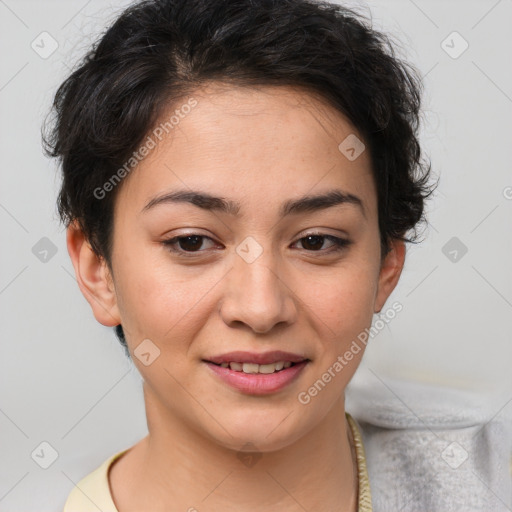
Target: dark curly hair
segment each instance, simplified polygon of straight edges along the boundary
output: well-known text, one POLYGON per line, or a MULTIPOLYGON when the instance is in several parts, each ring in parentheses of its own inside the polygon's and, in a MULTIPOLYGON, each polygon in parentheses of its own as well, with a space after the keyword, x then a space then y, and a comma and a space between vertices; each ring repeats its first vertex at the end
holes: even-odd
MULTIPOLYGON (((378 218, 383 256, 389 251, 391 238, 413 243, 417 238, 416 224, 424 220, 424 201, 435 189, 428 185, 432 165, 423 161, 418 136, 422 82, 416 69, 398 58, 390 37, 373 29, 367 18, 346 7, 317 0, 146 0, 129 6, 94 44, 75 70, 60 86, 54 98, 50 128, 43 124, 43 144, 46 155, 60 158, 63 180, 58 199, 58 209, 61 220, 66 226, 76 221, 97 255, 105 260, 111 270, 113 207, 120 185, 99 200, 96 193, 130 157, 167 109, 207 82, 215 81, 239 86, 278 85, 298 87, 321 97, 346 117, 359 132, 369 150, 378 197, 378 218), (414 228, 413 237, 404 236, 414 228)), ((127 351, 123 330, 119 324, 114 330, 127 351)))

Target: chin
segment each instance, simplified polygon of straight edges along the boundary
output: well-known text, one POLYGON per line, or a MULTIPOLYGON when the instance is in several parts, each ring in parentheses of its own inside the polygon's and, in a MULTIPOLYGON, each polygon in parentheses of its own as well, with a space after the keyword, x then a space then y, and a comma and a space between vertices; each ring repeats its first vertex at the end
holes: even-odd
POLYGON ((215 433, 211 432, 217 444, 236 451, 274 452, 287 447, 306 434, 310 430, 305 423, 306 417, 299 415, 300 410, 296 411, 282 408, 279 413, 270 412, 269 407, 264 410, 252 411, 247 408, 232 416, 224 414, 222 424, 228 432, 221 428, 215 429, 215 433))

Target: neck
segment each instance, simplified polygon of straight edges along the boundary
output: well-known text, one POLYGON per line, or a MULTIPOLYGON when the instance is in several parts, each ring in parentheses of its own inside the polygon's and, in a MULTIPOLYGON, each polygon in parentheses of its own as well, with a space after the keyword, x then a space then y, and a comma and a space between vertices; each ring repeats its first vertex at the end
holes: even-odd
POLYGON ((323 420, 303 437, 279 450, 249 455, 224 447, 195 431, 175 417, 170 418, 145 388, 145 399, 149 433, 134 449, 132 460, 134 483, 122 492, 128 499, 115 501, 120 512, 146 509, 166 511, 171 502, 174 510, 195 511, 201 512, 221 510, 228 512, 255 512, 273 510, 277 507, 284 512, 315 510, 338 512, 355 512, 357 508, 357 477, 355 457, 349 438, 349 429, 344 410, 344 397, 340 398, 323 420))

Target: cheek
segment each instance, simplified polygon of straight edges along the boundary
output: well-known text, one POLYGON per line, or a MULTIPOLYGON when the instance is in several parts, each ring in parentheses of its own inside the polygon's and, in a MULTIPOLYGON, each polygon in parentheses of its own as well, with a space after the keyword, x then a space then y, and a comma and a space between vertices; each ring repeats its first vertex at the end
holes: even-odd
POLYGON ((164 344, 164 340, 174 336, 179 332, 179 338, 185 340, 190 338, 201 324, 200 318, 204 316, 209 291, 213 288, 219 279, 196 269, 163 265, 161 261, 131 264, 127 261, 120 265, 120 282, 117 290, 119 307, 123 321, 131 328, 137 338, 148 338, 164 344))
MULTIPOLYGON (((318 334, 321 347, 315 367, 314 375, 311 381, 311 397, 317 390, 314 383, 319 379, 328 384, 321 385, 322 393, 318 392, 319 398, 315 402, 319 410, 329 406, 346 387, 356 371, 365 352, 367 336, 365 331, 370 327, 374 313, 373 309, 376 286, 375 278, 368 267, 353 267, 349 273, 348 268, 323 286, 314 297, 314 303, 310 303, 316 314, 318 320, 315 328, 318 334)), ((308 394, 309 390, 303 390, 308 394)))
POLYGON ((317 284, 314 288, 314 292, 310 294, 308 304, 322 321, 331 334, 329 338, 334 340, 338 343, 342 340, 347 340, 349 336, 357 335, 360 331, 365 329, 371 322, 374 311, 374 301, 377 288, 377 281, 373 271, 367 266, 355 266, 347 267, 338 273, 330 276, 322 285, 317 284))

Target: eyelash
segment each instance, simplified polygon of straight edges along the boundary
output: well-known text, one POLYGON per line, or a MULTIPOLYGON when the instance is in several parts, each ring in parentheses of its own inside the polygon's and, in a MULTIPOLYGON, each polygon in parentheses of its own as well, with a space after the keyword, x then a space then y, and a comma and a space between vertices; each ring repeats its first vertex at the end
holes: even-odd
MULTIPOLYGON (((330 240, 335 245, 330 248, 316 251, 304 249, 308 252, 313 253, 322 253, 324 254, 337 253, 342 251, 352 244, 351 240, 341 238, 321 233, 309 233, 303 237, 299 238, 294 244, 309 237, 318 237, 330 240)), ((187 251, 174 247, 180 240, 192 237, 198 237, 202 239, 208 239, 213 241, 211 238, 205 235, 192 233, 175 237, 162 241, 162 243, 170 252, 178 254, 179 256, 190 257, 196 257, 196 255, 206 251, 187 251)))

